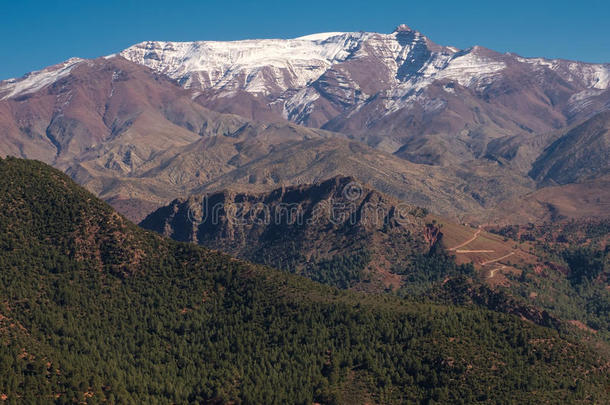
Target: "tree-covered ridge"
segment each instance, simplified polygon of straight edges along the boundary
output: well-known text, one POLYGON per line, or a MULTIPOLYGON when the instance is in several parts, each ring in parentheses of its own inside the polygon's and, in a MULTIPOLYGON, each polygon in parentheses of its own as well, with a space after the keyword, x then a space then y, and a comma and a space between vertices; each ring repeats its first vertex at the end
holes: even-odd
POLYGON ((527 241, 532 245, 532 249, 540 259, 540 264, 523 266, 521 275, 509 277, 515 281, 509 290, 512 294, 550 312, 564 320, 568 320, 607 342, 610 338, 610 262, 610 220, 602 218, 564 221, 552 223, 505 226, 494 231, 499 234, 516 240, 527 241))
POLYGON ((9 159, 0 161, 0 395, 9 403, 101 403, 303 403, 512 403, 601 402, 607 395, 607 359, 578 342, 563 340, 555 331, 526 323, 515 317, 479 309, 413 303, 386 295, 364 295, 327 287, 302 278, 244 262, 201 247, 174 242, 135 227, 56 170, 37 162, 9 159))

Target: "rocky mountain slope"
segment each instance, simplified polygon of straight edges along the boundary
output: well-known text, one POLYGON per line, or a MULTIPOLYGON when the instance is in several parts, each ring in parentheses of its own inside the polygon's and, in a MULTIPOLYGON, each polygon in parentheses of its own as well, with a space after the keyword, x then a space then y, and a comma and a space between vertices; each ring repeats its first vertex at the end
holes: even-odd
POLYGON ((496 207, 476 217, 466 217, 470 220, 477 220, 483 223, 508 225, 513 224, 539 223, 561 221, 569 219, 596 218, 610 218, 610 176, 606 175, 599 178, 579 183, 544 187, 530 193, 510 198, 502 202, 496 207))
MULTIPOLYGON (((583 246, 588 246, 601 257, 607 257, 607 220, 585 221, 588 234, 597 236, 595 240, 582 235, 572 240, 580 232, 575 222, 568 222, 561 215, 568 209, 559 203, 554 217, 539 216, 549 222, 536 228, 531 224, 523 228, 539 230, 537 238, 543 239, 549 223, 564 224, 566 229, 558 239, 568 243, 556 245, 554 254, 547 253, 546 248, 531 243, 537 239, 506 231, 520 227, 490 227, 495 233, 486 232, 484 228, 461 225, 390 197, 353 178, 337 177, 317 184, 284 187, 265 193, 249 193, 230 191, 191 196, 187 199, 178 199, 150 214, 140 225, 179 241, 192 242, 262 264, 266 264, 334 286, 376 293, 386 291, 408 296, 447 297, 453 302, 471 302, 522 317, 539 324, 570 331, 572 322, 581 322, 604 339, 608 338, 610 320, 602 307, 609 298, 607 278, 596 275, 605 273, 589 263, 574 269, 562 257, 583 246), (595 274, 584 285, 572 285, 570 281, 576 273, 595 274), (586 304, 591 296, 600 306, 586 304)), ((581 203, 581 210, 572 217, 588 218, 592 216, 581 203)), ((609 262, 603 266, 610 272, 609 262)))
MULTIPOLYGON (((610 115, 607 111, 595 115, 591 118, 569 128, 550 135, 548 139, 553 140, 535 160, 528 174, 538 183, 539 188, 535 191, 521 195, 516 195, 502 202, 496 207, 483 214, 486 223, 509 224, 535 222, 552 222, 570 219, 593 218, 610 218, 610 142, 609 137, 610 115)), ((503 154, 511 154, 523 145, 511 142, 502 146, 503 154)))
POLYGON ((604 398, 608 358, 585 342, 562 337, 556 332, 507 315, 476 308, 414 303, 396 298, 344 292, 191 245, 177 243, 138 228, 56 170, 41 163, 8 158, 0 161, 0 285, 3 295, 0 310, 0 396, 9 403, 84 402, 321 403, 349 404, 473 400, 522 402, 526 400, 597 403, 604 398))
POLYGON ((140 190, 150 186, 143 179, 142 186, 122 191, 119 179, 131 177, 138 174, 143 177, 150 168, 161 163, 166 155, 175 156, 179 151, 203 137, 235 131, 244 125, 244 120, 235 116, 223 116, 191 102, 189 92, 180 89, 169 79, 119 58, 101 59, 87 61, 76 61, 68 67, 61 65, 37 72, 13 84, 22 92, 0 101, 0 146, 3 154, 36 159, 49 163, 69 173, 102 197, 157 202, 169 197, 161 192, 152 199, 150 193, 143 194, 140 190), (45 86, 25 86, 24 82, 39 81, 44 79, 45 86), (55 73, 53 81, 47 82, 46 77, 55 73))
POLYGON ((399 267, 405 267, 417 256, 426 255, 439 243, 442 235, 439 228, 426 221, 427 211, 388 197, 350 177, 337 177, 317 184, 288 187, 261 194, 248 194, 227 191, 208 195, 192 196, 188 199, 178 200, 150 214, 140 225, 180 241, 193 242, 253 261, 307 275, 315 280, 322 281, 345 288, 350 287, 374 289, 399 288, 403 277, 395 273, 399 267))

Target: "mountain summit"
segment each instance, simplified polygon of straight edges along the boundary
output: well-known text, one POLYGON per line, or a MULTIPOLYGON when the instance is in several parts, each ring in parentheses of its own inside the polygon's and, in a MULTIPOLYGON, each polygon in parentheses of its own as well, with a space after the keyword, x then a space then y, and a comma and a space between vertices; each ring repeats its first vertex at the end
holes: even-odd
POLYGON ((395 28, 394 32, 402 32, 407 31, 405 32, 414 31, 406 24, 400 24, 395 28))

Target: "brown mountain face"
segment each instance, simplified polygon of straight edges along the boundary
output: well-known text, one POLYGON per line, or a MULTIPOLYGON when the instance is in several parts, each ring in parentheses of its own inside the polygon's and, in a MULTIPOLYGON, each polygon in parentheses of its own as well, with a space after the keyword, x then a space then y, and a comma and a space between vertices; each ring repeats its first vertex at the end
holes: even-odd
MULTIPOLYGON (((136 220, 163 203, 192 190, 248 161, 267 154, 281 144, 290 144, 304 139, 328 137, 329 133, 283 124, 274 125, 250 123, 235 115, 223 115, 209 110, 192 101, 192 93, 177 86, 173 81, 146 68, 117 57, 77 62, 67 75, 59 76, 50 84, 0 101, 0 150, 2 154, 42 160, 63 170, 103 198, 112 202, 136 220)), ((55 74, 61 67, 52 67, 46 73, 55 74)))
POLYGON ((560 128, 564 128, 599 111, 605 110, 610 96, 609 90, 597 90, 586 105, 575 104, 580 94, 588 92, 586 85, 575 82, 568 82, 553 71, 517 61, 515 56, 503 55, 479 48, 472 51, 473 55, 504 64, 504 69, 487 82, 476 87, 463 85, 447 79, 436 81, 411 96, 412 101, 402 103, 382 94, 372 99, 355 111, 348 111, 334 118, 322 127, 333 131, 353 133, 368 144, 383 148, 399 147, 393 153, 411 161, 430 164, 448 165, 494 155, 494 145, 512 138, 522 145, 520 155, 510 156, 509 161, 523 156, 532 133, 540 136, 560 128))
MULTIPOLYGON (((526 150, 530 158, 535 155, 534 150, 540 151, 528 173, 538 184, 538 189, 521 195, 517 194, 501 202, 495 207, 482 214, 466 215, 466 219, 475 223, 500 224, 514 224, 560 222, 572 219, 594 218, 601 219, 610 217, 610 167, 609 130, 610 116, 609 112, 602 112, 566 130, 555 131, 542 137, 534 137, 525 145, 513 138, 495 145, 496 162, 507 167, 514 167, 517 160, 509 162, 509 158, 526 150), (544 148, 540 147, 545 144, 544 139, 548 145, 544 148)), ((522 165, 521 171, 529 166, 522 165)))
POLYGON ((383 192, 411 204, 426 207, 434 212, 453 217, 458 216, 465 212, 473 213, 480 212, 517 193, 522 194, 532 189, 533 181, 505 170, 495 162, 477 162, 446 168, 411 163, 392 155, 378 151, 359 142, 332 138, 328 139, 311 139, 292 145, 276 148, 273 152, 251 161, 213 180, 201 188, 197 192, 215 191, 224 189, 262 191, 271 189, 273 185, 307 184, 323 180, 332 176, 357 174, 358 178, 383 192))
POLYGON ((187 199, 177 200, 149 215, 140 225, 180 241, 194 242, 260 263, 268 264, 307 275, 316 280, 331 282, 340 286, 374 290, 401 286, 402 275, 392 273, 396 268, 407 265, 414 256, 426 254, 439 243, 442 235, 438 227, 426 221, 426 211, 386 196, 349 177, 336 177, 314 185, 283 187, 267 193, 252 194, 227 191, 205 195, 192 196, 187 199))
POLYGON ((244 121, 236 117, 231 120, 221 120, 218 114, 190 103, 188 92, 179 90, 169 79, 119 58, 101 59, 77 63, 68 75, 39 90, 3 100, 0 104, 2 111, 3 140, 7 149, 5 153, 30 156, 38 155, 43 160, 65 168, 75 159, 89 161, 94 157, 110 169, 126 173, 143 160, 166 149, 185 145, 197 139, 197 135, 223 133, 240 127, 244 121))
POLYGON ((191 102, 189 92, 181 89, 167 78, 120 58, 99 59, 77 63, 68 74, 39 90, 0 101, 0 123, 2 154, 42 160, 66 171, 87 187, 106 199, 125 199, 158 202, 171 197, 158 187, 158 194, 154 191, 155 184, 146 175, 150 168, 163 163, 168 154, 172 156, 202 137, 235 131, 243 126, 246 121, 235 116, 223 116, 191 102), (142 177, 141 183, 132 188, 123 186, 122 182, 130 183, 128 179, 142 177))
POLYGON ((580 182, 603 176, 610 175, 610 111, 599 114, 568 131, 553 143, 537 158, 529 174, 533 178, 543 184, 564 184, 580 182))
POLYGON ((474 222, 481 222, 489 224, 501 224, 505 225, 516 224, 563 222, 570 219, 597 218, 610 218, 610 176, 606 175, 597 179, 571 184, 544 187, 530 193, 512 198, 502 202, 495 208, 485 213, 483 222, 480 215, 470 219, 474 222))
POLYGON ((572 219, 595 218, 609 218, 610 211, 610 112, 602 112, 568 129, 554 132, 543 137, 549 144, 545 149, 539 147, 545 143, 540 139, 532 138, 530 143, 524 146, 513 139, 495 145, 496 156, 505 156, 496 160, 498 163, 511 166, 506 157, 511 155, 521 153, 523 149, 542 150, 531 167, 529 174, 539 185, 537 190, 521 195, 517 194, 503 201, 496 207, 489 210, 482 215, 466 216, 473 222, 479 223, 516 224, 554 222, 572 219))

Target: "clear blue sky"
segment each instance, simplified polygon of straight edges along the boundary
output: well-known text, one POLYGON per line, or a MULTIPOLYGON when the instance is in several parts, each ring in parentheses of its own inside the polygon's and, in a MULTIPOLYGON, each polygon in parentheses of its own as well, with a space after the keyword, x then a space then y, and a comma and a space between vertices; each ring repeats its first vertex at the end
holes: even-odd
POLYGON ((418 0, 379 1, 309 0, 296 2, 263 0, 257 1, 205 1, 167 0, 163 1, 67 0, 0 0, 0 79, 20 76, 25 73, 76 56, 89 58, 110 54, 145 40, 231 40, 249 38, 286 38, 324 31, 366 31, 391 32, 396 25, 405 23, 425 34, 437 43, 465 48, 477 44, 501 51, 512 51, 525 56, 557 57, 593 62, 610 62, 610 1, 587 0, 575 1, 555 0, 445 1, 418 0))

